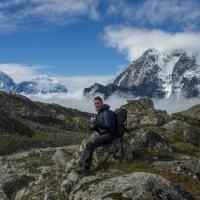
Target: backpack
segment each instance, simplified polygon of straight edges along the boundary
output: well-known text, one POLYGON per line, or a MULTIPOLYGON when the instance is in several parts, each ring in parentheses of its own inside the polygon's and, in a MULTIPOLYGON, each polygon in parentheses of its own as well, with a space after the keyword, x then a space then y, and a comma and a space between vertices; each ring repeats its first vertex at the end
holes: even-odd
POLYGON ((126 130, 127 122, 127 110, 126 110, 122 108, 119 108, 114 111, 115 121, 116 129, 115 134, 120 137, 124 135, 124 134, 127 129, 126 130))

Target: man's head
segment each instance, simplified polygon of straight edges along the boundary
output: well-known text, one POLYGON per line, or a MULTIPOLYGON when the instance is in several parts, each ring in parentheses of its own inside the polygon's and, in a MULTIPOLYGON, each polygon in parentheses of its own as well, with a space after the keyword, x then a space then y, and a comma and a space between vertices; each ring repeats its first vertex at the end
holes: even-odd
POLYGON ((101 110, 103 106, 103 101, 101 97, 100 96, 96 96, 94 99, 94 102, 95 108, 97 112, 101 110))

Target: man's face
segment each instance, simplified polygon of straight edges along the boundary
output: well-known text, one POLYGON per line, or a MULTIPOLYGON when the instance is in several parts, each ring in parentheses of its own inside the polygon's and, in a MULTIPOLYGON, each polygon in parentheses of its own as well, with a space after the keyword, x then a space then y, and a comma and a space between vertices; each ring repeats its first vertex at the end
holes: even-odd
POLYGON ((95 100, 94 102, 95 108, 97 112, 101 110, 103 105, 103 104, 104 103, 99 100, 95 100))

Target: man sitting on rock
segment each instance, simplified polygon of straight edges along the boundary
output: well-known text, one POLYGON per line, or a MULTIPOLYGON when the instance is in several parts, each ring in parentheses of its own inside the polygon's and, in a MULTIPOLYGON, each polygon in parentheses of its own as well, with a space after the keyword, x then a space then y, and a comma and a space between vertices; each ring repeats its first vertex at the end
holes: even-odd
POLYGON ((114 112, 110 110, 110 106, 106 104, 103 104, 103 101, 101 97, 98 96, 94 98, 94 103, 97 113, 96 117, 92 117, 91 120, 91 130, 96 131, 100 134, 86 144, 86 148, 83 154, 82 159, 80 165, 77 169, 76 171, 79 172, 85 172, 89 170, 91 165, 93 153, 96 148, 100 146, 112 143, 113 140, 117 137, 115 133, 116 129, 116 125, 115 114, 114 112))

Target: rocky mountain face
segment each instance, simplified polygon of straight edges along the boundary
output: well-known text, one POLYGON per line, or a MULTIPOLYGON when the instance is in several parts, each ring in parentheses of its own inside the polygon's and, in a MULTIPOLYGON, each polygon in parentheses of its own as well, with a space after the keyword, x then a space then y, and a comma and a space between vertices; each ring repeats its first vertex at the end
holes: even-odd
POLYGON ((66 87, 64 86, 57 82, 59 81, 53 80, 51 79, 46 76, 40 76, 35 78, 31 81, 25 81, 21 82, 18 84, 14 83, 13 79, 6 74, 2 72, 0 72, 0 90, 13 93, 22 93, 26 95, 35 94, 42 94, 61 93, 65 93, 68 91, 66 87))
POLYGON ((135 96, 145 96, 159 98, 167 98, 173 95, 181 95, 190 98, 195 97, 199 97, 200 93, 200 65, 197 55, 189 56, 185 51, 160 52, 154 49, 150 49, 145 51, 142 56, 132 62, 132 64, 113 81, 113 83, 104 86, 97 83, 94 85, 84 90, 84 95, 94 95, 95 93, 99 93, 103 94, 106 98, 115 92, 123 94, 131 94, 135 96))
POLYGON ((12 78, 8 76, 8 75, 3 72, 0 71, 0 90, 10 92, 14 90, 12 89, 14 89, 16 85, 12 79, 12 78))
MULTIPOLYGON (((88 173, 82 174, 78 174, 75 169, 79 163, 87 142, 96 136, 96 132, 86 136, 80 145, 70 145, 61 147, 51 148, 34 149, 9 155, 0 156, 0 198, 5 200, 12 199, 18 200, 29 199, 45 199, 92 200, 99 200, 103 199, 116 200, 126 199, 135 200, 155 200, 159 199, 186 200, 200 199, 200 105, 193 106, 189 109, 182 112, 170 114, 163 110, 159 110, 155 109, 152 100, 146 96, 137 100, 129 100, 122 108, 128 110, 127 131, 122 139, 117 137, 111 145, 105 145, 96 149, 93 154, 92 167, 88 173)), ((41 104, 36 102, 35 106, 39 106, 41 104)))

